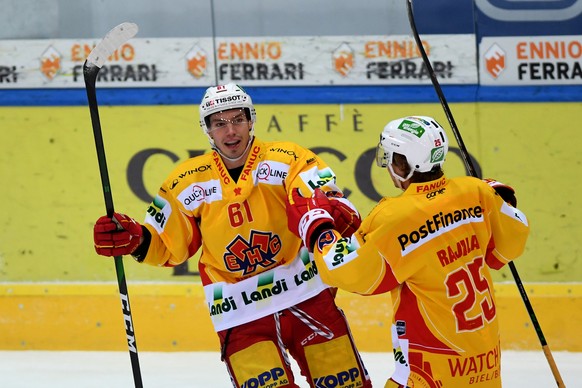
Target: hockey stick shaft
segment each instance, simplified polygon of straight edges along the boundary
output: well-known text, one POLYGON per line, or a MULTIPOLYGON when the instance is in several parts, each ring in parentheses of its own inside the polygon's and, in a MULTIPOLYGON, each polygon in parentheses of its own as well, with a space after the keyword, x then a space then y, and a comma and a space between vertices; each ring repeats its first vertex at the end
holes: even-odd
MULTIPOLYGON (((92 51, 83 65, 85 84, 99 166, 102 187, 107 215, 111 218, 114 212, 114 205, 111 190, 103 140, 96 92, 96 82, 99 70, 109 56, 127 40, 137 33, 137 25, 129 23, 124 23, 112 29, 100 43, 92 51)), ((135 387, 139 388, 143 387, 131 311, 122 256, 116 256, 114 259, 125 327, 135 387)))
MULTIPOLYGON (((409 22, 419 51, 422 57, 423 62, 426 67, 433 85, 459 147, 465 165, 470 175, 474 177, 478 177, 460 133, 437 78, 436 74, 425 51, 417 29, 414 17, 413 10, 412 0, 406 0, 409 22)), ((549 365, 557 384, 560 388, 565 386, 545 338, 542 330, 526 292, 515 265, 513 262, 509 262, 509 267, 536 332, 549 365)))

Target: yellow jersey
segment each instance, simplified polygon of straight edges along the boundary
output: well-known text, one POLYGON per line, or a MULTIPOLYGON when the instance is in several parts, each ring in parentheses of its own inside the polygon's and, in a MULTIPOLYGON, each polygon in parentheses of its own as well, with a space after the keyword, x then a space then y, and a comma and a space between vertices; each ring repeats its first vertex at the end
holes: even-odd
POLYGON ((301 240, 288 229, 285 205, 288 194, 296 187, 307 197, 317 188, 339 191, 335 174, 319 157, 309 150, 291 142, 263 142, 255 138, 238 179, 233 179, 216 151, 189 159, 176 167, 165 180, 147 211, 145 224, 152 236, 149 248, 143 262, 158 266, 175 266, 189 259, 201 248, 199 269, 211 318, 217 331, 248 322, 287 308, 314 296, 327 287, 320 279, 312 257, 302 245, 301 240))
POLYGON ((490 269, 498 269, 523 253, 529 232, 529 223, 524 213, 508 204, 486 183, 477 178, 465 177, 450 179, 443 177, 437 180, 410 185, 399 197, 384 198, 363 221, 357 232, 350 238, 343 238, 335 231, 325 232, 318 240, 314 254, 322 278, 326 283, 353 292, 367 295, 391 292, 394 310, 392 337, 395 354, 401 357, 393 377, 399 384, 405 384, 416 368, 420 368, 432 359, 436 360, 430 368, 434 386, 466 386, 486 381, 500 381, 499 331, 493 287, 490 269), (414 359, 425 359, 415 366, 414 359))

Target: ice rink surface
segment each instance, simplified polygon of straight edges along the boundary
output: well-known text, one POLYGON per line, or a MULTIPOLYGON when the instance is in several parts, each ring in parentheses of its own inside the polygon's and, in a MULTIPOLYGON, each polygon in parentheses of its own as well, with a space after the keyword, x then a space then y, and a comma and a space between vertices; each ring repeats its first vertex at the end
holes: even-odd
MULTIPOLYGON (((0 388, 31 388, 36 387, 81 388, 129 388, 134 386, 130 360, 127 352, 25 351, 0 351, 0 388)), ((223 388, 231 387, 229 379, 217 352, 140 352, 139 357, 141 373, 144 387, 164 387, 180 388, 184 387, 223 388)), ((554 380, 544 354, 541 350, 524 352, 508 351, 502 352, 502 375, 504 388, 538 387, 545 388, 557 386, 554 380)), ((566 386, 570 388, 582 387, 582 353, 552 352, 566 386)), ((371 376, 375 387, 382 387, 393 369, 392 355, 387 353, 362 353, 362 357, 371 376)), ((302 387, 309 387, 297 372, 296 381, 302 387)))

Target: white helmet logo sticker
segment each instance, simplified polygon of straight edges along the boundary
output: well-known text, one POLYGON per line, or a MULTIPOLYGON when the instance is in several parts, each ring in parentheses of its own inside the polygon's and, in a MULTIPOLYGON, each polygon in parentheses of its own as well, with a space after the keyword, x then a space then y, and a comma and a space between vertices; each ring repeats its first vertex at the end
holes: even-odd
POLYGON ((415 136, 419 138, 420 138, 424 135, 425 130, 421 125, 415 122, 407 120, 402 120, 402 121, 398 127, 400 129, 410 133, 415 136))

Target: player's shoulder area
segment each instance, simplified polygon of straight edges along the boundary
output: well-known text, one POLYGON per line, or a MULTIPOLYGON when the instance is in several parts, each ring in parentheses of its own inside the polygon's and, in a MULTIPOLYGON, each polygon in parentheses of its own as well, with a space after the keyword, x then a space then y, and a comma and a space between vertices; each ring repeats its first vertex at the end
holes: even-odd
POLYGON ((495 190, 486 182, 479 178, 471 176, 462 176, 449 179, 446 187, 447 189, 447 193, 453 194, 462 195, 466 198, 476 198, 477 196, 480 198, 491 198, 495 196, 495 190))
POLYGON ((190 158, 189 158, 181 162, 167 175, 166 182, 170 185, 175 185, 176 182, 186 177, 194 178, 201 175, 210 174, 212 169, 212 153, 208 153, 190 158))
POLYGON ((474 187, 485 188, 490 186, 486 182, 479 178, 471 176, 457 176, 459 177, 448 178, 448 184, 463 187, 474 187))
POLYGON ((374 206, 370 212, 367 217, 375 217, 379 216, 393 218, 398 212, 403 213, 400 211, 402 208, 402 204, 406 202, 408 199, 401 195, 397 196, 387 196, 380 199, 378 203, 374 206))
POLYGON ((269 141, 263 143, 265 158, 266 159, 281 161, 287 161, 292 162, 300 159, 312 157, 314 156, 313 152, 306 148, 296 143, 288 141, 269 141))

